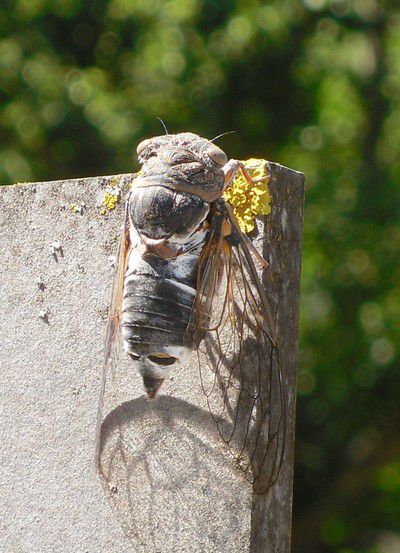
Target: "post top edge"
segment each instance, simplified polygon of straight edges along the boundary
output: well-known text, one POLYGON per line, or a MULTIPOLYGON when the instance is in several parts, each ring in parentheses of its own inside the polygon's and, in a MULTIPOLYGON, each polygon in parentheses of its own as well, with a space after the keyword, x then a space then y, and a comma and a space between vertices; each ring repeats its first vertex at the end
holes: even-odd
MULTIPOLYGON (((13 190, 17 188, 29 187, 45 185, 60 185, 67 182, 72 183, 76 182, 85 183, 96 180, 109 180, 115 178, 126 178, 135 175, 135 171, 130 173, 126 173, 107 175, 100 175, 60 179, 45 181, 39 181, 21 182, 10 184, 4 184, 0 185, 0 191, 6 192, 8 190, 13 190)), ((267 160, 267 163, 270 168, 284 171, 294 176, 302 178, 303 181, 306 176, 302 172, 292 169, 279 163, 267 160)))

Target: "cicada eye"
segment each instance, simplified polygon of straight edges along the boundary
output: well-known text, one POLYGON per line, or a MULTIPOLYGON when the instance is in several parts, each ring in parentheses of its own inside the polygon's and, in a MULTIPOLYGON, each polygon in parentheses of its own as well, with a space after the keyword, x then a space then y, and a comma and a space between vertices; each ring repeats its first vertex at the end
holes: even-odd
POLYGON ((218 165, 221 166, 225 165, 227 161, 227 157, 226 155, 221 149, 214 145, 211 145, 207 150, 207 154, 211 159, 213 161, 218 165))
POLYGON ((151 139, 147 139, 140 142, 137 147, 136 152, 138 156, 145 150, 150 143, 151 141, 151 139))

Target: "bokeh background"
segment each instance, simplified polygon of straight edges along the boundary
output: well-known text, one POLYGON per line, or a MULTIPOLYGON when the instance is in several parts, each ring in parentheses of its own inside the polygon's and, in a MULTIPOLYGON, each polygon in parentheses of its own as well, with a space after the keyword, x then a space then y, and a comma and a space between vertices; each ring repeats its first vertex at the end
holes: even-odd
POLYGON ((400 223, 399 219, 400 135, 400 8, 398 2, 370 0, 202 0, 3 0, 0 5, 0 176, 1 184, 128 172, 136 169, 133 152, 139 139, 163 133, 156 116, 163 118, 171 133, 187 129, 208 137, 233 129, 237 132, 218 141, 231 158, 262 156, 304 172, 307 178, 301 316, 301 340, 294 507, 294 553, 400 553, 400 382, 399 359, 400 295, 400 223))

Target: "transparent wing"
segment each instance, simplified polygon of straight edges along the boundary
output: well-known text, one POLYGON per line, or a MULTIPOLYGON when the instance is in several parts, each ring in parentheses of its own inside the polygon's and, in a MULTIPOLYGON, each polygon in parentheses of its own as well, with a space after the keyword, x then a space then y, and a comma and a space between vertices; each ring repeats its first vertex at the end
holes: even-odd
MULTIPOLYGON (((104 400, 108 377, 114 372, 117 358, 120 348, 120 327, 121 313, 126 265, 130 248, 129 229, 129 220, 126 208, 123 228, 121 232, 115 266, 110 305, 108 317, 105 344, 105 352, 104 363, 102 369, 101 386, 97 416, 96 433, 96 465, 98 470, 101 471, 100 461, 101 449, 101 429, 104 413, 104 400)), ((127 200, 126 205, 129 205, 127 200)))
POLYGON ((190 325, 198 337, 197 355, 202 387, 209 409, 221 437, 235 458, 256 492, 264 493, 276 482, 284 456, 286 431, 285 392, 277 337, 271 310, 253 258, 259 258, 248 245, 248 239, 241 231, 228 205, 220 200, 217 214, 213 217, 209 240, 203 251, 200 261, 198 291, 193 310, 190 325))

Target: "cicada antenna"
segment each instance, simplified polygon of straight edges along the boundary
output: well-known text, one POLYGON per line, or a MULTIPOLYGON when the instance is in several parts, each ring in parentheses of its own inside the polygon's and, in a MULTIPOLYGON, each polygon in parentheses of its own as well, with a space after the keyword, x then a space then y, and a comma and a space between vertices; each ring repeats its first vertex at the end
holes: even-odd
POLYGON ((218 135, 209 141, 212 142, 213 142, 219 138, 221 138, 221 137, 226 135, 235 133, 237 131, 233 130, 232 131, 228 131, 218 135))
POLYGON ((165 131, 166 136, 167 135, 169 134, 166 126, 164 122, 161 118, 157 117, 156 117, 161 123, 165 131))

